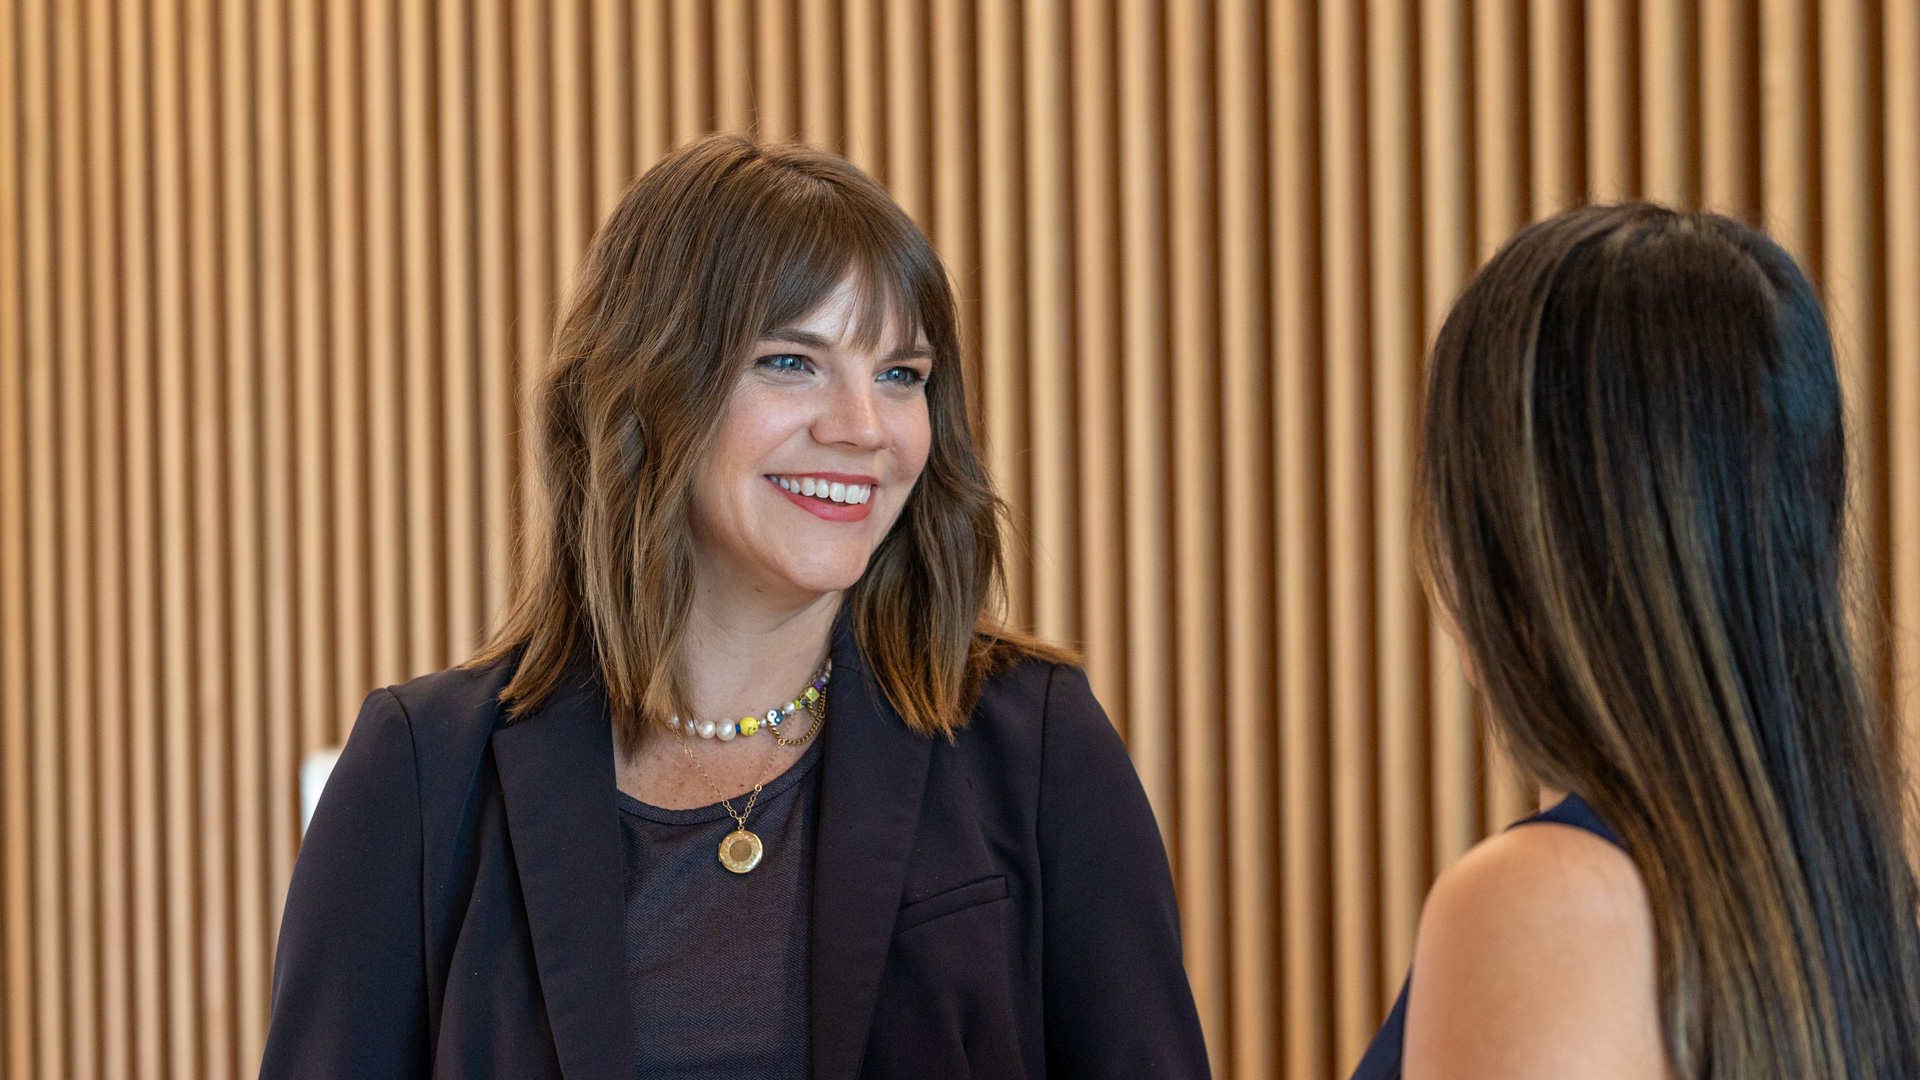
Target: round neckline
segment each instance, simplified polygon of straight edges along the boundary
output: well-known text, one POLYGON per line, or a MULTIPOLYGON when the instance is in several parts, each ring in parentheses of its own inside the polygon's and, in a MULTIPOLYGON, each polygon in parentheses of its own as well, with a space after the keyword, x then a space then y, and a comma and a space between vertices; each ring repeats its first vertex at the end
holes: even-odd
MULTIPOLYGON (((668 825, 691 826, 706 824, 731 817, 719 801, 704 806, 678 810, 657 807, 642 801, 616 787, 616 802, 620 811, 651 822, 668 825)), ((823 743, 816 739, 797 761, 763 787, 755 809, 760 810, 793 788, 815 766, 823 743)), ((738 805, 746 792, 729 800, 738 805)))

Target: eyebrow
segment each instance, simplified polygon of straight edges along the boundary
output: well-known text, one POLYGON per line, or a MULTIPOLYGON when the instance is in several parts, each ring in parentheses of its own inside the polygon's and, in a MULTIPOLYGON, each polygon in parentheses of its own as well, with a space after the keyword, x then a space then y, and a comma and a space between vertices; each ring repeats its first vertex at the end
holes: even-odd
MULTIPOLYGON (((834 343, 818 333, 796 328, 778 328, 761 335, 762 341, 778 341, 826 351, 834 349, 834 343)), ((934 360, 934 353, 930 346, 916 345, 897 347, 884 357, 883 361, 888 363, 912 359, 934 360)))

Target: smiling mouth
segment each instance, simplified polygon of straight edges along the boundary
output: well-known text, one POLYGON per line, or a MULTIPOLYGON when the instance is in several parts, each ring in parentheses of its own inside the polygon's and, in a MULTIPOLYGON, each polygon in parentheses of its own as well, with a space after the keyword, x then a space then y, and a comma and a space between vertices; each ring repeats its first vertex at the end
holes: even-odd
POLYGON ((789 493, 826 502, 851 506, 866 504, 871 498, 874 486, 866 484, 851 484, 808 476, 776 476, 769 477, 773 482, 789 493))

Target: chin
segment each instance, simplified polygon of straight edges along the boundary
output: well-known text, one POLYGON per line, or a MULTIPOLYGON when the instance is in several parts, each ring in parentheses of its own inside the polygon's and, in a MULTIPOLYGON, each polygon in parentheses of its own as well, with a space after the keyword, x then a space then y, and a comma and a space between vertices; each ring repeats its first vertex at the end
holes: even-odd
POLYGON ((863 552, 856 557, 810 561, 805 566, 784 566, 782 575, 797 591, 818 595, 847 590, 856 585, 866 571, 869 560, 867 554, 863 552))

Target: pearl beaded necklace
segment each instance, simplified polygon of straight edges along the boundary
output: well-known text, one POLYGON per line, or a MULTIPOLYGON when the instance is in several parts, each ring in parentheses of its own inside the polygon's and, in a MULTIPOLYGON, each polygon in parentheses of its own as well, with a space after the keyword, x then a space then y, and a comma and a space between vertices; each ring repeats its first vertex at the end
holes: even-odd
POLYGON ((832 663, 830 657, 824 664, 820 672, 798 696, 785 704, 769 710, 762 716, 746 716, 736 720, 710 721, 683 721, 677 716, 669 717, 668 724, 669 730, 696 735, 700 738, 730 741, 739 736, 751 736, 764 729, 778 738, 781 725, 799 710, 808 709, 811 713, 824 694, 831 674, 832 663))

